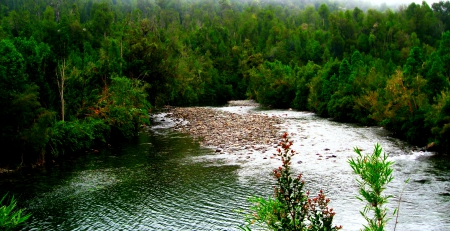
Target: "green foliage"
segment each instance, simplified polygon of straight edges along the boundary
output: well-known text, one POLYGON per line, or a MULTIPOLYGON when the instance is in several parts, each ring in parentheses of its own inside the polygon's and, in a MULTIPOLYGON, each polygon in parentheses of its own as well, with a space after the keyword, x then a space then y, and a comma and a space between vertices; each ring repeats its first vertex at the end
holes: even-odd
POLYGON ((97 104, 98 109, 94 110, 93 118, 97 117, 101 118, 111 127, 113 134, 111 135, 129 139, 133 137, 137 134, 139 127, 143 124, 149 124, 148 111, 151 107, 151 106, 146 99, 147 97, 146 88, 149 86, 137 80, 133 80, 123 77, 113 77, 112 82, 108 89, 103 92, 102 97, 97 104))
POLYGON ((64 121, 60 121, 56 122, 52 129, 51 137, 49 143, 51 151, 50 153, 54 156, 63 155, 67 152, 75 152, 87 149, 91 147, 96 143, 105 143, 108 137, 110 131, 110 127, 104 121, 97 119, 89 119, 81 121, 77 120, 68 122, 64 121))
POLYGON ((322 19, 322 27, 325 29, 329 28, 328 27, 328 18, 330 14, 330 11, 327 5, 328 4, 321 4, 318 10, 318 12, 322 19))
POLYGON ((295 74, 289 66, 283 65, 280 61, 270 62, 267 61, 262 64, 250 72, 250 79, 253 84, 250 87, 251 94, 255 94, 258 102, 264 105, 269 105, 275 107, 290 107, 292 103, 292 100, 295 96, 295 80, 294 78, 295 74))
POLYGON ((332 57, 341 58, 344 52, 345 46, 345 42, 341 35, 338 33, 337 33, 332 36, 330 47, 330 50, 332 57))
POLYGON ((339 67, 339 63, 337 59, 327 62, 322 70, 318 72, 316 76, 311 81, 311 94, 309 95, 308 102, 309 108, 316 113, 321 116, 328 116, 328 104, 336 90, 338 90, 339 82, 338 83, 339 67))
MULTIPOLYGON (((450 61, 450 31, 446 31, 446 32, 442 34, 441 41, 439 45, 438 52, 439 56, 441 59, 443 63, 449 63, 450 61)), ((447 78, 449 74, 450 76, 450 66, 449 68, 447 64, 445 67, 447 78)))
POLYGON ((319 42, 314 39, 309 39, 306 45, 306 55, 308 59, 309 60, 314 62, 319 63, 323 54, 323 49, 320 44, 319 42))
POLYGON ((335 214, 332 209, 327 206, 330 201, 321 190, 317 197, 309 198, 309 191, 306 193, 304 189, 305 183, 300 173, 297 177, 292 177, 291 166, 291 158, 296 152, 290 149, 292 142, 287 137, 287 132, 282 137, 281 145, 283 150, 278 149, 278 154, 281 158, 282 166, 272 172, 277 182, 275 188, 274 199, 269 198, 267 199, 255 197, 248 199, 254 205, 249 209, 254 213, 246 216, 248 224, 243 230, 250 230, 250 226, 255 223, 265 226, 271 230, 326 231, 326 230, 333 231, 341 229, 343 227, 332 226, 332 221, 335 214))
POLYGON ((18 52, 26 55, 22 55, 24 60, 24 72, 27 78, 27 81, 36 84, 39 88, 39 103, 44 104, 50 102, 50 98, 52 97, 51 89, 51 85, 45 77, 46 65, 49 60, 51 51, 49 45, 42 42, 38 42, 35 38, 31 37, 29 39, 18 37, 19 38, 14 38, 13 43, 18 52))
POLYGON ((430 101, 432 101, 433 97, 434 97, 442 91, 449 88, 450 87, 448 79, 445 75, 446 72, 444 68, 444 64, 439 56, 436 52, 431 53, 430 61, 431 62, 426 65, 431 68, 426 73, 427 84, 428 83, 425 87, 427 92, 426 92, 429 97, 430 101))
MULTIPOLYGON (((415 78, 405 77, 401 71, 397 71, 397 73, 387 80, 385 89, 384 89, 382 97, 383 104, 373 112, 372 118, 379 121, 389 129, 400 134, 404 137, 408 138, 410 142, 419 141, 415 139, 425 138, 430 131, 423 127, 419 127, 424 124, 424 111, 429 111, 429 103, 425 93, 421 90, 426 84, 426 80, 417 75, 415 78)), ((425 141, 420 140, 422 144, 425 141)))
POLYGON ((348 83, 351 74, 351 70, 350 63, 344 58, 340 64, 339 69, 339 83, 340 85, 344 85, 348 83))
POLYGON ((145 90, 147 85, 137 80, 132 80, 122 77, 114 77, 110 86, 103 91, 102 95, 98 101, 88 112, 90 113, 88 117, 82 120, 62 121, 57 122, 52 128, 49 143, 50 152, 55 156, 68 152, 75 152, 88 149, 94 145, 105 144, 110 138, 121 138, 130 139, 136 135, 139 128, 142 124, 149 124, 148 112, 150 105, 146 99, 147 95, 145 90))
MULTIPOLYGON (((14 156, 13 153, 19 153, 22 159, 29 156, 29 152, 36 152, 40 156, 42 151, 45 150, 45 143, 48 138, 48 132, 47 127, 51 122, 52 113, 42 107, 39 101, 39 88, 32 82, 30 83, 25 72, 26 68, 25 60, 10 40, 2 40, 0 43, 0 107, 0 116, 2 119, 0 122, 0 144, 6 149, 5 154, 2 155, 4 163, 17 162, 19 155, 14 156)), ((31 54, 26 60, 30 60, 31 54)))
POLYGON ((22 89, 26 82, 25 73, 24 74, 25 65, 25 61, 21 53, 18 52, 13 43, 9 40, 0 40, 0 52, 1 56, 0 61, 0 75, 2 79, 1 83, 2 95, 1 101, 3 101, 8 99, 5 91, 10 91, 10 94, 14 92, 18 92, 22 89))
MULTIPOLYGON (((251 197, 247 200, 253 205, 249 208, 254 213, 251 215, 247 215, 245 219, 248 224, 253 224, 257 223, 262 226, 270 227, 274 225, 271 224, 276 224, 279 220, 274 211, 279 211, 283 210, 283 206, 280 201, 270 198, 266 199, 259 197, 251 197)), ((247 229, 250 230, 250 225, 246 225, 247 229)))
POLYGON ((330 100, 327 107, 328 113, 329 116, 337 120, 351 122, 354 112, 353 113, 354 103, 355 101, 353 96, 349 95, 344 95, 340 92, 334 93, 330 100))
POLYGON ((101 2, 93 4, 91 10, 92 24, 93 22, 92 29, 94 33, 99 33, 104 36, 105 39, 108 34, 112 23, 114 18, 114 14, 115 13, 111 12, 110 7, 106 1, 101 2))
POLYGON ((406 63, 404 66, 403 73, 411 78, 415 77, 416 75, 420 75, 422 71, 422 66, 423 62, 422 51, 423 50, 418 47, 413 47, 410 52, 408 59, 407 58, 406 63))
POLYGON ((310 87, 311 81, 312 79, 321 68, 319 65, 315 64, 311 61, 307 65, 300 68, 295 69, 294 71, 297 71, 296 76, 297 83, 295 84, 297 85, 296 89, 295 96, 292 107, 296 109, 303 110, 308 110, 308 98, 310 94, 310 87))
POLYGON ((368 224, 364 226, 364 230, 371 231, 380 231, 385 230, 385 225, 389 219, 387 216, 387 209, 385 206, 391 196, 382 194, 386 187, 393 179, 392 171, 393 172, 392 166, 393 162, 387 161, 388 155, 382 153, 382 149, 379 144, 376 144, 373 153, 363 155, 358 148, 353 149, 358 155, 358 157, 349 159, 349 163, 355 174, 359 175, 360 179, 357 180, 361 197, 356 197, 360 200, 366 202, 365 208, 361 211, 361 215, 365 218, 368 224))
POLYGON ((433 142, 434 142, 439 146, 441 146, 443 150, 449 150, 450 146, 450 93, 448 90, 440 93, 435 99, 435 103, 425 117, 425 121, 427 126, 431 127, 431 132, 434 136, 433 142))
POLYGON ((31 214, 26 214, 24 209, 17 209, 17 202, 13 195, 9 202, 5 201, 7 198, 7 194, 5 194, 0 201, 0 229, 3 230, 7 231, 9 230, 13 230, 22 225, 30 218, 31 214))
MULTIPOLYGON (((328 114, 332 117, 342 120, 349 116, 343 116, 339 114, 343 113, 347 113, 351 114, 352 110, 352 104, 353 100, 348 97, 352 92, 352 82, 350 82, 351 68, 349 63, 346 59, 342 59, 344 60, 340 64, 339 69, 338 88, 336 92, 332 96, 330 101, 328 104, 328 114)), ((334 83, 337 84, 337 82, 334 83)))

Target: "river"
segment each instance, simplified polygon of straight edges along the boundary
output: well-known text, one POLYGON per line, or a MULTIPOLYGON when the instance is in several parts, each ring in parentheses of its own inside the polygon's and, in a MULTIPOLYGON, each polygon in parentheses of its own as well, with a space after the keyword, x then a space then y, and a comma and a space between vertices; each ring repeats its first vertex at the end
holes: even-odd
MULTIPOLYGON (((97 153, 93 152, 76 158, 67 157, 65 161, 44 168, 24 169, 18 172, 0 175, 0 196, 7 191, 14 195, 33 216, 21 230, 238 230, 237 226, 243 224, 243 217, 235 211, 249 207, 247 198, 253 195, 266 197, 272 194, 274 181, 271 175, 272 169, 280 165, 279 160, 270 157, 273 152, 248 154, 238 153, 218 154, 213 150, 202 147, 188 135, 178 133, 172 129, 173 123, 161 116, 155 115, 152 127, 140 133, 136 141, 125 145, 115 145, 97 153)), ((293 159, 293 171, 303 173, 307 188, 314 194, 322 188, 331 201, 330 205, 337 212, 333 223, 343 226, 343 230, 359 230, 365 222, 359 213, 364 204, 357 199, 356 177, 347 163, 348 158, 356 156, 352 148, 357 147, 366 152, 371 152, 375 143, 379 143, 394 162, 394 179, 386 191, 394 196, 389 204, 390 215, 398 204, 398 195, 404 189, 396 231, 425 230, 450 230, 450 162, 429 152, 414 151, 414 147, 390 136, 389 132, 379 127, 364 127, 336 122, 318 117, 312 113, 282 110, 264 110, 253 107, 220 107, 214 109, 239 113, 255 113, 281 117, 285 122, 279 130, 286 130, 294 142, 293 148, 299 153, 293 159), (403 183, 410 177, 409 184, 403 183)), ((393 230, 395 217, 389 223, 387 230, 393 230)))

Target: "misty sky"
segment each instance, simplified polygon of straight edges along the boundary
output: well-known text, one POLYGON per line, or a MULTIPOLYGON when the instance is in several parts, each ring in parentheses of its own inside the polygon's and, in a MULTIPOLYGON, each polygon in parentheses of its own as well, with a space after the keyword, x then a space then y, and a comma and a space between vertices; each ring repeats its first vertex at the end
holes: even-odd
MULTIPOLYGON (((404 4, 408 5, 413 2, 420 4, 422 3, 422 0, 371 0, 370 2, 374 5, 379 5, 384 2, 388 5, 397 4, 404 4)), ((441 0, 426 0, 426 1, 431 8, 432 3, 438 2, 441 0)))

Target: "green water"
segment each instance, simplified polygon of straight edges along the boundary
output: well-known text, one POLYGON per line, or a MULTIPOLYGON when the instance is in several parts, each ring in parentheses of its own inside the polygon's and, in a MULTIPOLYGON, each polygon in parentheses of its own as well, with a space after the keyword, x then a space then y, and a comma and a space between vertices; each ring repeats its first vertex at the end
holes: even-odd
POLYGON ((9 191, 17 196, 19 200, 26 202, 20 204, 34 215, 23 230, 234 230, 243 219, 232 210, 245 208, 247 196, 257 193, 261 182, 252 182, 247 181, 245 185, 240 183, 236 175, 237 166, 230 166, 201 161, 196 161, 194 157, 214 154, 210 151, 201 148, 188 136, 164 130, 156 134, 152 132, 142 132, 137 142, 113 149, 72 159, 53 167, 43 169, 27 170, 3 178, 1 191, 9 191))

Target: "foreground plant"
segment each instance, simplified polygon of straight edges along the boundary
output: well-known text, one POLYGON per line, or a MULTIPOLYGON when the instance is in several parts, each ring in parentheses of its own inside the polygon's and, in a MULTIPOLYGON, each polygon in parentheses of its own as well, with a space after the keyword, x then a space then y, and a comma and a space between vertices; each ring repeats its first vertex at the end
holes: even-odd
POLYGON ((16 209, 17 203, 13 195, 11 198, 8 205, 4 205, 4 202, 7 197, 6 193, 0 201, 0 230, 11 230, 23 224, 23 223, 32 215, 23 213, 25 209, 16 209))
POLYGON ((360 213, 364 217, 368 224, 364 226, 364 230, 369 231, 383 231, 388 220, 387 215, 387 209, 385 206, 391 196, 382 194, 387 184, 393 180, 392 172, 393 172, 392 166, 393 162, 387 161, 388 156, 386 153, 382 154, 382 149, 379 144, 376 144, 373 153, 363 155, 357 147, 354 151, 359 155, 356 159, 350 158, 349 163, 355 173, 359 175, 361 179, 357 180, 361 197, 357 197, 359 200, 367 202, 364 208, 360 213))
POLYGON ((341 229, 343 227, 333 227, 332 223, 335 212, 327 206, 331 199, 326 198, 322 190, 315 198, 309 198, 309 191, 305 192, 304 188, 305 182, 302 178, 302 173, 296 177, 292 177, 291 166, 291 157, 295 155, 295 151, 290 149, 292 142, 287 137, 285 132, 280 143, 282 149, 277 150, 278 154, 281 158, 282 166, 272 172, 277 182, 274 192, 274 199, 270 198, 266 199, 257 197, 253 197, 248 200, 254 205, 250 209, 253 213, 245 217, 249 225, 240 228, 244 230, 250 230, 250 226, 255 223, 265 226, 271 230, 302 231, 306 230, 315 231, 333 231, 341 229))

